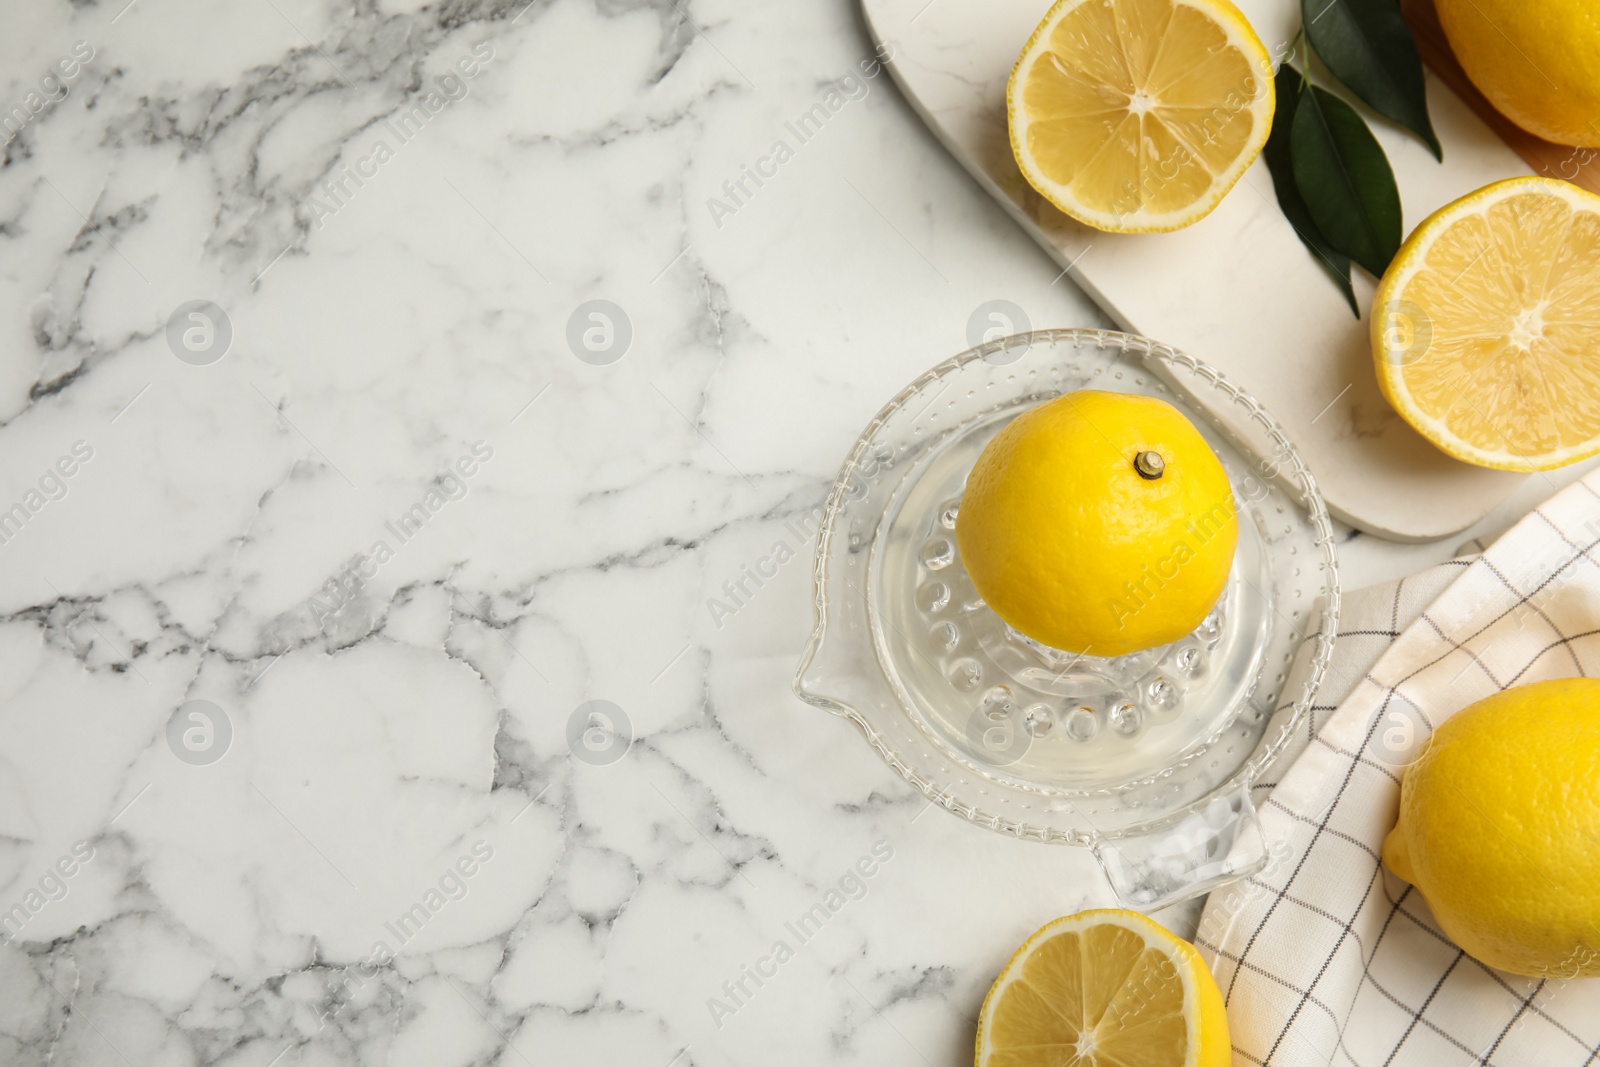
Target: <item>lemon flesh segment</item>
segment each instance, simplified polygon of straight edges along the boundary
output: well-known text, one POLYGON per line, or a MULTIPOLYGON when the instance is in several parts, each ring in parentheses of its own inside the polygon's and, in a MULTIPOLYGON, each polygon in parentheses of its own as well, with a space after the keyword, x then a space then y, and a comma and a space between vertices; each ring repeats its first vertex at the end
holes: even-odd
POLYGON ((1054 921, 1033 935, 1008 963, 985 1000, 978 1029, 977 1067, 1040 1067, 1071 1064, 1083 1067, 1208 1067, 1228 1063, 1229 1040, 1220 991, 1194 948, 1138 913, 1109 909, 1085 912, 1054 921))
POLYGON ((1422 224, 1401 249, 1377 290, 1373 320, 1373 346, 1380 385, 1393 406, 1418 432, 1455 458, 1482 466, 1515 471, 1548 470, 1600 452, 1600 198, 1555 179, 1519 178, 1496 183, 1443 208, 1422 224))
POLYGON ((1057 208, 1094 227, 1117 232, 1164 231, 1186 226, 1210 212, 1258 154, 1269 132, 1274 103, 1272 69, 1268 54, 1242 15, 1227 0, 1059 0, 1038 27, 1014 68, 1008 88, 1008 107, 1013 151, 1028 182, 1057 208))

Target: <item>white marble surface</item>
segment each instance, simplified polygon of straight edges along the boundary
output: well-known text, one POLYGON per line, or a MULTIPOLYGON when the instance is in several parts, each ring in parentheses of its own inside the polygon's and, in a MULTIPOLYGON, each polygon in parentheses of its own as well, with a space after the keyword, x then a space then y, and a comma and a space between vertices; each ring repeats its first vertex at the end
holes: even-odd
MULTIPOLYGON (((13 6, 0 45, 0 108, 24 108, 0 168, 0 510, 18 505, 0 548, 0 994, 0 1064, 120 1064, 966 1064, 981 994, 1016 943, 1046 919, 1110 897, 1084 854, 1006 840, 931 811, 843 724, 797 702, 788 683, 810 624, 808 551, 787 525, 819 504, 843 451, 882 401, 929 364, 964 347, 972 309, 1000 296, 1027 306, 1040 325, 1103 324, 1089 303, 940 150, 883 77, 860 76, 871 50, 848 0, 815 3, 325 0, 57 0, 13 6), (626 310, 632 344, 608 365, 578 359, 566 338, 574 308, 600 298, 626 310), (592 699, 622 708, 634 739, 611 760, 567 739, 573 712, 592 699), (797 554, 727 615, 709 602, 783 541, 797 554), (168 319, 196 299, 221 307, 233 332, 225 356, 199 320, 168 319), (707 207, 748 165, 771 173, 729 212, 707 207), (818 902, 838 905, 804 941, 787 926, 818 902), (821 102, 829 118, 802 143, 786 125, 821 102), (82 41, 73 78, 45 78, 82 41), (180 707, 209 700, 213 734, 180 707)), ((1348 548, 1354 580, 1400 573, 1449 554, 1454 544, 1399 548, 1359 537, 1348 548)))

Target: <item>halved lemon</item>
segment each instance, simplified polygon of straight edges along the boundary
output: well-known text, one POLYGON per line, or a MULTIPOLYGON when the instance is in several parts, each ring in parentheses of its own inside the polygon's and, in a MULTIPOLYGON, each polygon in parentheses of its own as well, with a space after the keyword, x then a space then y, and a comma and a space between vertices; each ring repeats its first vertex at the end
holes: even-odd
POLYGON ((1407 422, 1450 456, 1476 465, 1514 471, 1547 470, 1600 453, 1600 197, 1553 178, 1525 177, 1496 182, 1444 207, 1421 224, 1400 249, 1376 291, 1371 329, 1377 376, 1384 395, 1407 422))
POLYGON ((1194 947, 1139 913, 1114 909, 1084 911, 1049 923, 1030 937, 1009 961, 984 1001, 978 1028, 975 1067, 1228 1067, 1231 1051, 1225 1009, 1218 986, 1194 947))
POLYGON ((1026 44, 1008 82, 1007 103, 1012 148, 1023 175, 1044 198, 1068 215, 1091 226, 1113 232, 1159 232, 1188 226, 1210 212, 1257 157, 1269 134, 1274 107, 1274 78, 1270 55, 1243 15, 1227 0, 1057 0, 1026 44))

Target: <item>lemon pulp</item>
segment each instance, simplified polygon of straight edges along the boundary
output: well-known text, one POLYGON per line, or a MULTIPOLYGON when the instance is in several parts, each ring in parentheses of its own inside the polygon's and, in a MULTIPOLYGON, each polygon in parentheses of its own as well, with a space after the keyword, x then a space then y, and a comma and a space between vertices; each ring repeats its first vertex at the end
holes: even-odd
POLYGON ((1482 466, 1518 471, 1547 470, 1600 452, 1600 198, 1559 180, 1530 177, 1500 181, 1446 206, 1417 228, 1388 269, 1374 299, 1373 341, 1379 385, 1397 411, 1423 435, 1452 456, 1482 466))
POLYGON ((998 977, 982 1007, 977 1038, 976 1067, 1223 1067, 1231 1057, 1225 1009, 1217 985, 1194 948, 1140 913, 1105 908, 1058 919, 1035 933, 1015 954, 998 977))
POLYGON ((1096 228, 1120 232, 1171 230, 1190 224, 1210 212, 1258 154, 1270 129, 1274 103, 1271 59, 1246 20, 1228 0, 1059 0, 1044 18, 1018 60, 1007 90, 1013 152, 1028 182, 1060 210, 1096 228))

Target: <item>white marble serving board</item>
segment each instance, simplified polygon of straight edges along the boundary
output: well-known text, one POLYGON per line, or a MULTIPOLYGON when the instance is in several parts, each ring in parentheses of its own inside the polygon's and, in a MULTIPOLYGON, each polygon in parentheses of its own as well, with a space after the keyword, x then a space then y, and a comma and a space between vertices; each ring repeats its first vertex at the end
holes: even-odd
MULTIPOLYGON (((1126 329, 1163 340, 1219 367, 1261 400, 1281 421, 1308 459, 1333 513, 1363 530, 1399 540, 1429 540, 1453 534, 1481 519, 1514 489, 1521 478, 1452 461, 1412 431, 1381 397, 1371 365, 1367 317, 1375 283, 1357 269, 1356 292, 1365 317, 1359 322, 1279 212, 1266 164, 1258 160, 1212 214, 1177 234, 1111 235, 1080 225, 1042 200, 1023 179, 1008 147, 1004 83, 1022 45, 1050 4, 1042 0, 861 0, 865 18, 904 94, 947 148, 1095 301, 1126 329)), ((1427 96, 1446 162, 1440 165, 1416 138, 1368 113, 1368 119, 1395 168, 1408 231, 1441 205, 1496 179, 1529 173, 1529 168, 1430 72, 1427 96)), ((1284 54, 1301 21, 1295 0, 1238 0, 1275 60, 1284 54)))

